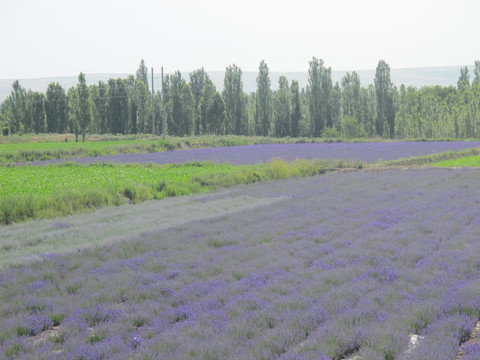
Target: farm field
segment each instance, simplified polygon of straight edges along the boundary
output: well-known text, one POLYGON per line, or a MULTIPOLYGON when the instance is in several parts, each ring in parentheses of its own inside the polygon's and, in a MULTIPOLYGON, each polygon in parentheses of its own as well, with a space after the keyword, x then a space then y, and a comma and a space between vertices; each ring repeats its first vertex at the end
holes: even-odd
MULTIPOLYGON (((175 163, 182 163, 194 161, 226 162, 238 165, 267 162, 279 157, 287 161, 292 161, 298 158, 305 159, 328 159, 357 161, 369 163, 373 163, 384 160, 392 160, 449 151, 456 151, 480 147, 480 141, 430 141, 426 142, 404 141, 394 141, 396 142, 322 143, 274 144, 263 144, 195 149, 180 150, 176 151, 111 155, 107 156, 85 157, 70 160, 84 164, 98 162, 133 163, 147 164, 151 162, 156 164, 175 163)), ((40 165, 57 164, 65 160, 32 161, 32 165, 40 165)))
MULTIPOLYGON (((30 135, 7 137, 0 137, 0 163, 21 162, 51 159, 66 159, 84 157, 93 157, 116 154, 159 152, 177 149, 236 146, 254 144, 277 143, 293 143, 299 141, 307 141, 304 139, 286 139, 263 137, 231 136, 218 136, 170 137, 164 139, 160 137, 152 137, 148 135, 120 135, 116 136, 110 135, 91 135, 86 142, 76 142, 73 134, 60 134, 52 135, 44 134, 42 135, 30 135)), ((323 141, 321 138, 312 141, 323 141)))
POLYGON ((480 317, 480 170, 423 168, 406 170, 392 169, 381 171, 365 170, 275 181, 236 187, 207 194, 112 208, 57 219, 36 221, 6 227, 8 236, 0 240, 0 253, 6 267, 0 272, 0 353, 7 359, 277 359, 397 359, 454 360, 461 349, 463 360, 479 359, 479 342, 461 346, 469 337, 480 317), (146 224, 143 231, 121 231, 129 226, 146 224), (110 227, 113 235, 102 246, 102 239, 110 227), (42 245, 54 243, 58 253, 42 245), (153 220, 157 211, 161 216, 157 226, 153 220), (36 255, 29 257, 29 246, 36 255))
POLYGON ((204 192, 216 188, 296 176, 309 176, 320 173, 330 168, 362 165, 343 161, 321 160, 298 160, 287 163, 280 158, 264 164, 244 165, 236 165, 202 162, 193 162, 181 164, 148 165, 131 164, 117 165, 110 163, 83 165, 75 163, 67 163, 40 167, 36 166, 0 167, 0 224, 4 225, 35 218, 49 218, 87 211, 107 206, 117 206, 127 203, 137 203, 148 200, 204 192))
POLYGON ((476 155, 478 156, 468 156, 456 159, 447 160, 436 163, 435 166, 442 167, 480 167, 480 156, 476 155))

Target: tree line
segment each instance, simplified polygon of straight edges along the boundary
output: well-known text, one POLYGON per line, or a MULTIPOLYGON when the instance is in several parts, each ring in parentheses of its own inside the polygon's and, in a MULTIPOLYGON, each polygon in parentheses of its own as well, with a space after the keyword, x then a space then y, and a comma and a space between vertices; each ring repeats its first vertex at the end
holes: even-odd
POLYGON ((465 138, 480 137, 480 61, 476 61, 472 81, 467 67, 462 68, 456 86, 397 87, 391 82, 389 65, 382 59, 378 63, 373 84, 362 86, 357 72, 346 73, 340 82, 333 84, 331 67, 326 67, 322 59, 313 57, 309 64, 307 86, 301 89, 297 80, 290 81, 284 76, 279 77, 277 90, 272 90, 268 66, 265 61, 260 62, 256 91, 247 95, 243 90, 242 71, 236 64, 226 67, 223 90, 218 91, 205 70, 201 68, 190 73, 188 83, 178 70, 164 78, 162 90, 153 93, 149 90, 148 69, 142 60, 135 74, 125 79, 119 78, 88 86, 83 73, 79 74, 77 85, 67 90, 57 83, 50 83, 45 93, 23 89, 18 80, 13 83, 11 93, 0 105, 0 124, 4 135, 19 133, 73 133, 84 141, 87 133, 110 134, 164 133, 174 136, 213 134, 222 135, 249 135, 283 137, 329 137, 359 138, 366 137, 399 138, 439 138, 444 137, 465 138))

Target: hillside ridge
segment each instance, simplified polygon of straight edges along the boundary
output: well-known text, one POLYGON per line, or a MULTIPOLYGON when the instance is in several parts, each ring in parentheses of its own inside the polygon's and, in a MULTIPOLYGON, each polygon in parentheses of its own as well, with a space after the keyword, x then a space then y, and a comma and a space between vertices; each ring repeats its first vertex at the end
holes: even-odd
MULTIPOLYGON (((460 71, 461 66, 444 66, 442 67, 427 67, 409 68, 391 69, 391 81, 398 87, 403 84, 406 86, 413 86, 417 87, 438 85, 443 86, 456 86, 460 71)), ((26 89, 30 89, 33 91, 45 92, 49 83, 53 82, 57 82, 67 90, 71 87, 76 85, 77 81, 77 76, 60 76, 58 77, 50 77, 23 79, 19 79, 20 85, 26 89)), ((289 81, 296 80, 299 82, 300 88, 305 88, 308 82, 308 71, 300 72, 283 72, 271 71, 269 74, 271 82, 272 91, 278 89, 278 78, 282 75, 286 76, 289 81)), ((95 73, 86 75, 87 84, 97 84, 100 80, 106 82, 110 78, 126 78, 130 74, 122 73, 95 73)), ((243 88, 246 93, 250 93, 256 90, 256 79, 258 72, 254 71, 242 71, 243 88)), ((0 79, 0 102, 4 100, 10 93, 15 79, 0 79)), ((216 88, 221 91, 222 90, 225 71, 207 71, 216 88)), ((361 85, 365 87, 372 83, 375 75, 375 70, 359 70, 358 73, 361 81, 361 85)), ((338 81, 340 84, 341 79, 348 71, 332 71, 332 79, 334 84, 338 81)), ((154 85, 155 89, 160 89, 161 81, 158 74, 155 74, 154 85)), ((189 72, 182 72, 182 75, 188 82, 189 72)), ((469 71, 472 77, 473 71, 473 65, 468 65, 469 71)))

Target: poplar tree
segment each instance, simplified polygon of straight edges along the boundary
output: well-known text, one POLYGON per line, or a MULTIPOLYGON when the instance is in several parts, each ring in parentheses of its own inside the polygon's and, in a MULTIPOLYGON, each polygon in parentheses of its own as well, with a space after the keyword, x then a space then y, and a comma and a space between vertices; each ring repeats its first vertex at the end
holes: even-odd
POLYGON ((285 137, 290 135, 291 131, 291 96, 290 92, 287 78, 284 76, 279 76, 279 88, 275 91, 274 96, 274 121, 275 137, 285 137))
POLYGON ((96 129, 100 134, 104 134, 108 132, 108 92, 107 85, 103 81, 99 81, 98 85, 91 86, 93 116, 96 129))
POLYGON ((457 86, 458 90, 462 93, 469 89, 470 83, 470 78, 469 71, 467 66, 460 68, 460 76, 457 82, 457 86))
POLYGON ((45 97, 44 93, 29 91, 27 96, 29 100, 29 115, 32 120, 32 129, 36 134, 43 133, 45 130, 46 121, 45 120, 45 97))
POLYGON ((290 135, 293 137, 298 137, 300 128, 300 121, 302 116, 301 101, 300 95, 299 84, 297 80, 292 80, 290 88, 291 96, 292 107, 291 118, 291 129, 290 135))
POLYGON ((262 60, 259 67, 259 72, 256 80, 257 84, 255 111, 255 131, 256 135, 264 136, 268 136, 271 127, 272 107, 272 99, 271 82, 269 76, 269 70, 266 62, 262 60))
POLYGON ((186 83, 181 74, 180 71, 176 71, 175 74, 167 76, 167 77, 168 101, 166 107, 168 115, 167 120, 169 132, 170 135, 179 136, 186 136, 192 134, 195 109, 195 100, 190 85, 186 83))
POLYGON ((218 91, 215 91, 213 95, 210 107, 209 113, 211 128, 211 133, 222 135, 225 133, 226 109, 225 103, 221 95, 218 91))
POLYGON ((377 135, 382 136, 386 135, 393 139, 394 137, 394 123, 395 113, 393 101, 393 85, 390 78, 390 67, 384 60, 380 60, 377 66, 374 80, 377 103, 377 115, 375 125, 377 135))
POLYGON ((68 125, 68 103, 67 96, 65 90, 58 82, 53 84, 53 82, 48 85, 46 93, 45 104, 45 108, 47 128, 47 132, 52 133, 59 133, 61 134, 67 131, 68 125))
POLYGON ((135 79, 143 82, 147 88, 149 87, 148 74, 148 69, 145 64, 144 60, 142 59, 140 63, 139 67, 136 72, 136 76, 135 79))
POLYGON ((212 124, 212 120, 210 116, 211 108, 214 94, 216 93, 216 89, 212 81, 208 78, 205 82, 205 84, 202 90, 202 95, 200 99, 199 110, 200 121, 199 128, 199 134, 217 133, 216 130, 212 130, 215 128, 212 124))
POLYGON ((78 77, 78 81, 76 89, 76 94, 78 103, 77 112, 76 116, 78 121, 79 129, 82 135, 82 141, 85 142, 86 136, 86 132, 92 120, 92 105, 89 91, 84 74, 80 73, 78 77))
POLYGON ((326 126, 332 127, 333 122, 330 95, 333 89, 331 75, 331 68, 325 68, 323 60, 313 57, 309 64, 309 75, 307 89, 307 95, 309 107, 311 136, 316 137, 320 137, 326 126))
POLYGON ((360 87, 361 89, 360 79, 357 73, 354 71, 350 74, 348 71, 346 74, 341 80, 342 92, 342 112, 344 116, 350 116, 359 119, 360 95, 360 87))
POLYGON ((110 133, 117 134, 125 134, 128 121, 128 96, 124 81, 120 78, 108 80, 108 107, 107 105, 108 113, 108 127, 110 133))
POLYGON ((25 89, 21 86, 18 80, 15 80, 12 85, 12 90, 9 97, 10 99, 10 110, 11 114, 10 121, 10 128, 13 133, 21 133, 25 130, 25 126, 29 121, 27 111, 27 93, 25 89))
POLYGON ((325 121, 322 112, 322 75, 324 69, 323 60, 313 57, 309 63, 307 93, 309 108, 311 137, 319 137, 325 125, 325 121))
POLYGON ((475 62, 474 71, 474 76, 473 85, 478 86, 480 83, 480 60, 476 60, 475 62))
POLYGON ((191 90, 193 94, 195 102, 195 123, 194 127, 195 135, 199 135, 201 132, 201 124, 200 105, 201 99, 206 82, 210 80, 206 72, 203 67, 196 70, 189 74, 190 80, 190 84, 191 90))
POLYGON ((248 130, 246 114, 246 97, 243 91, 242 70, 234 64, 226 68, 224 82, 224 88, 222 92, 222 95, 225 102, 227 116, 226 121, 226 134, 244 135, 248 135, 248 130))

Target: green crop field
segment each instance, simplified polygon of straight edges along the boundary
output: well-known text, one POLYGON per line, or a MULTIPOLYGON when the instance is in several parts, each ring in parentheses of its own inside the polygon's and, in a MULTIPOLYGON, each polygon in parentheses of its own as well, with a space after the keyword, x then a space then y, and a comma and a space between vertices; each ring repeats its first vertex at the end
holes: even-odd
POLYGON ((299 160, 288 163, 282 160, 274 160, 269 163, 249 165, 216 164, 205 162, 192 162, 183 164, 149 165, 130 164, 126 165, 102 164, 82 165, 75 163, 67 163, 42 167, 30 166, 20 166, 0 167, 0 224, 7 224, 37 218, 51 218, 95 209, 107 206, 116 206, 127 203, 137 203, 148 200, 202 192, 217 188, 295 176, 307 176, 320 173, 326 168, 360 166, 357 164, 331 160, 313 161, 299 160))
POLYGON ((480 167, 480 155, 475 155, 477 156, 469 156, 456 159, 447 160, 435 163, 434 166, 439 167, 480 167))
POLYGON ((0 162, 11 162, 28 161, 52 159, 66 159, 76 157, 110 155, 120 153, 150 152, 163 151, 175 148, 169 141, 159 140, 120 140, 116 141, 94 141, 82 143, 83 142, 66 142, 18 143, 0 144, 0 162))
POLYGON ((187 183, 193 176, 203 176, 214 173, 220 174, 232 171, 234 166, 226 164, 196 163, 181 165, 169 164, 161 166, 157 165, 138 166, 140 165, 128 165, 97 164, 86 166, 69 163, 57 166, 36 167, 32 166, 14 167, 0 167, 0 196, 13 195, 17 196, 35 194, 52 194, 72 189, 82 189, 93 188, 105 190, 118 191, 130 184, 139 184, 157 188, 161 187, 160 183, 187 183))

